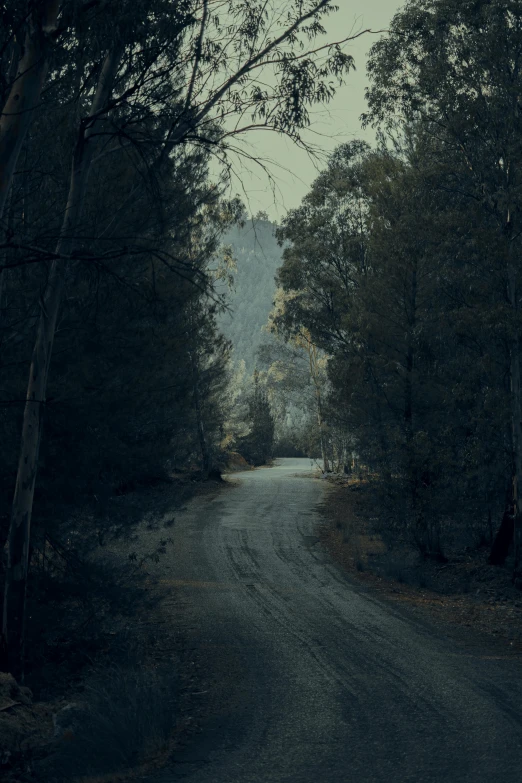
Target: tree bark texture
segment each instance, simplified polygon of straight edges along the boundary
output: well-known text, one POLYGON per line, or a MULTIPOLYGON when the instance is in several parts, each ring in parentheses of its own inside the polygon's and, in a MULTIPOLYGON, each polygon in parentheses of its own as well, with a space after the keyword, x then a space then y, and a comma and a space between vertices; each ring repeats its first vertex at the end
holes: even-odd
MULTIPOLYGON (((522 423, 522 397, 520 359, 520 340, 518 330, 518 323, 514 322, 514 333, 511 338, 510 355, 510 388, 513 462, 514 469, 513 474, 513 505, 514 527, 513 534, 515 559, 514 570, 515 577, 520 576, 522 568, 522 423)), ((508 292, 510 304, 515 314, 518 309, 516 275, 516 271, 511 260, 512 251, 511 249, 508 270, 508 292)))
POLYGON ((93 152, 93 142, 89 143, 98 114, 103 108, 111 91, 118 65, 120 52, 116 50, 107 55, 103 64, 89 117, 81 121, 73 157, 68 198, 56 254, 61 257, 52 262, 42 303, 30 370, 22 430, 20 455, 7 546, 8 551, 2 626, 3 645, 7 649, 9 670, 17 677, 23 676, 25 603, 29 562, 30 528, 48 377, 54 339, 63 291, 67 258, 71 255, 81 221, 93 152))
POLYGON ((49 34, 55 30, 60 4, 59 0, 46 0, 46 2, 35 3, 32 11, 28 14, 25 34, 15 77, 0 116, 0 221, 2 218, 20 152, 39 103, 48 65, 48 54, 51 41, 49 34))
POLYGON ((513 491, 514 482, 511 482, 506 495, 506 503, 504 512, 500 526, 492 544, 489 559, 489 563, 493 565, 503 565, 507 559, 514 532, 514 514, 513 491))
POLYGON ((404 418, 407 466, 411 505, 411 513, 410 524, 413 536, 420 547, 424 548, 427 544, 423 539, 425 538, 424 521, 419 504, 419 472, 414 447, 414 414, 413 391, 413 375, 415 364, 415 335, 417 308, 417 264, 414 260, 411 279, 411 289, 405 303, 407 317, 406 352, 406 362, 404 382, 404 418))

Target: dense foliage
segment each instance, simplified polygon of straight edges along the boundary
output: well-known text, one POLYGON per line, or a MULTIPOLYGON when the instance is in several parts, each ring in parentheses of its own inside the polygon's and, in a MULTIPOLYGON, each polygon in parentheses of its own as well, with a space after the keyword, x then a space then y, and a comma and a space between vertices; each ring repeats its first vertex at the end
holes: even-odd
MULTIPOLYGON (((501 518, 504 526, 493 557, 503 561, 514 529, 519 531, 520 405, 520 250, 518 173, 521 167, 519 94, 520 88, 521 17, 518 3, 411 0, 392 22, 390 33, 374 46, 370 58, 369 114, 365 118, 381 128, 380 140, 375 150, 358 141, 338 148, 301 206, 287 215, 278 236, 288 244, 278 280, 287 297, 278 321, 289 337, 307 329, 315 343, 329 355, 329 421, 332 433, 343 429, 353 436, 356 451, 373 473, 379 515, 386 517, 389 529, 412 540, 425 555, 439 556, 460 538, 491 541, 501 518)), ((515 572, 520 569, 520 544, 515 536, 515 572)))
POLYGON ((229 348, 215 323, 223 303, 215 284, 221 235, 240 217, 239 203, 222 198, 234 155, 241 155, 240 136, 255 127, 273 130, 300 142, 313 104, 327 102, 353 64, 340 43, 322 45, 323 19, 336 9, 330 0, 243 3, 239 0, 195 0, 140 2, 49 0, 3 3, 0 19, 0 217, 1 223, 0 326, 1 548, 6 543, 1 662, 16 674, 21 674, 27 585, 31 568, 63 515, 57 512, 57 501, 74 506, 167 473, 199 467, 204 478, 217 462, 224 431, 229 348), (223 164, 212 183, 208 171, 211 155, 223 164), (272 71, 271 89, 266 90, 266 69, 272 71))
POLYGON ((249 433, 238 441, 238 448, 245 458, 254 465, 263 465, 270 461, 273 455, 274 435, 275 425, 270 403, 264 384, 260 383, 259 374, 256 369, 253 378, 253 387, 247 399, 248 409, 246 420, 249 427, 249 433))

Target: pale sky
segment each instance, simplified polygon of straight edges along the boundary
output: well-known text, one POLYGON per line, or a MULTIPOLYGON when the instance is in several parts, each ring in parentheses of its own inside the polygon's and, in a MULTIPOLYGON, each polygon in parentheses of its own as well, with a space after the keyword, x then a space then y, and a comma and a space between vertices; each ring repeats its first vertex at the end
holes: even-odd
MULTIPOLYGON (((288 140, 268 132, 258 132, 248 137, 249 154, 272 159, 277 165, 271 165, 272 176, 276 179, 278 192, 274 195, 265 174, 250 163, 249 170, 242 166, 239 178, 231 184, 233 193, 237 192, 245 203, 248 212, 266 211, 271 219, 278 222, 288 210, 299 205, 325 161, 314 164, 305 153, 297 148, 288 140)), ((351 72, 344 87, 340 88, 334 100, 315 119, 308 138, 321 146, 325 152, 333 150, 340 143, 356 138, 365 138, 372 142, 374 135, 372 131, 362 131, 359 117, 366 109, 364 91, 368 82, 366 76, 366 59, 369 48, 379 35, 365 35, 350 44, 347 50, 354 57, 357 70, 351 72)), ((338 40, 349 35, 351 30, 355 31, 368 28, 375 30, 385 29, 395 12, 404 4, 404 0, 336 0, 341 9, 328 20, 330 40, 338 40)))

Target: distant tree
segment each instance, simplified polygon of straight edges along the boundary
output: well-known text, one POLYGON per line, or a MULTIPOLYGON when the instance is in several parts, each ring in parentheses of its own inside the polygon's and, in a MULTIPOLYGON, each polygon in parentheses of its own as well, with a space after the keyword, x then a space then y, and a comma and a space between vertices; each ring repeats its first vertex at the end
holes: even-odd
POLYGON ((256 352, 266 337, 265 327, 273 302, 275 291, 275 274, 281 263, 281 250, 275 237, 275 225, 269 221, 259 222, 255 218, 245 220, 243 225, 232 228, 223 240, 230 248, 231 253, 235 260, 236 269, 233 273, 233 288, 225 293, 229 307, 219 318, 220 328, 233 345, 233 356, 235 361, 244 361, 247 370, 251 375, 256 363, 256 352))
MULTIPOLYGON (((279 450, 283 444, 291 444, 293 450, 297 449, 302 452, 308 452, 309 440, 306 436, 306 429, 314 430, 314 438, 317 418, 314 394, 310 376, 309 360, 307 353, 293 344, 280 339, 275 334, 268 334, 257 352, 257 359, 266 379, 266 385, 275 421, 275 441, 279 450)), ((280 296, 276 292, 276 302, 280 296)))
POLYGON ((296 329, 294 323, 289 330, 286 323, 286 308, 287 302, 292 300, 295 292, 290 292, 289 296, 285 296, 282 289, 278 289, 274 308, 270 315, 268 327, 272 334, 286 337, 292 360, 285 373, 287 384, 295 371, 298 358, 304 358, 306 369, 300 379, 303 388, 309 386, 313 389, 313 411, 317 424, 317 430, 323 467, 326 472, 330 472, 330 460, 328 444, 327 427, 324 412, 324 400, 327 381, 325 372, 327 361, 325 356, 321 354, 308 329, 303 326, 296 329))
POLYGON ((238 442, 238 448, 241 454, 254 465, 263 465, 273 456, 273 450, 275 423, 266 389, 260 379, 260 375, 256 368, 253 377, 253 388, 248 401, 248 415, 247 422, 250 428, 250 432, 238 442))

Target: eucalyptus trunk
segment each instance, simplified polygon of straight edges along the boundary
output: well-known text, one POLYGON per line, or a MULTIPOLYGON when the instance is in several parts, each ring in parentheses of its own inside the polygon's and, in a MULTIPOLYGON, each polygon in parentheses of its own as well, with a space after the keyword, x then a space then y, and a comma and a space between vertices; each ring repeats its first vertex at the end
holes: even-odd
POLYGON ((417 313, 417 264, 414 260, 411 279, 411 286, 406 305, 407 319, 406 360, 404 384, 404 418, 407 470, 407 478, 409 485, 409 492, 411 504, 411 515, 410 522, 414 539, 418 541, 419 546, 425 548, 426 542, 422 540, 425 536, 424 523, 422 512, 419 506, 419 477, 414 445, 414 414, 413 391, 413 376, 415 364, 415 333, 417 313))
MULTIPOLYGON (((513 509, 514 525, 513 534, 515 559, 514 572, 515 578, 520 577, 522 569, 522 420, 522 400, 520 354, 520 341, 517 322, 514 326, 514 333, 511 338, 510 353, 510 392, 513 460, 513 509)), ((512 252, 512 242, 510 242, 508 277, 508 294, 511 307, 516 314, 518 307, 518 299, 516 279, 516 271, 511 260, 512 252)))
POLYGON ((60 237, 56 249, 56 257, 51 266, 41 309, 31 364, 23 420, 20 455, 7 544, 8 550, 2 626, 2 646, 7 652, 9 670, 16 676, 23 675, 26 590, 29 564, 30 529, 49 370, 55 333, 63 292, 67 260, 71 257, 82 217, 94 146, 90 139, 99 114, 103 109, 111 92, 120 56, 119 50, 114 50, 105 57, 88 119, 81 120, 73 156, 68 197, 60 237))
POLYGON ((202 461, 202 472, 204 480, 208 479, 212 467, 210 453, 207 442, 203 420, 199 390, 199 375, 197 363, 197 359, 192 352, 189 352, 192 373, 193 387, 193 398, 198 438, 202 461))
POLYGON ((489 559, 489 563, 493 565, 504 565, 507 558, 514 535, 514 515, 513 492, 513 482, 511 481, 507 490, 506 495, 505 507, 501 523, 492 543, 489 559))

